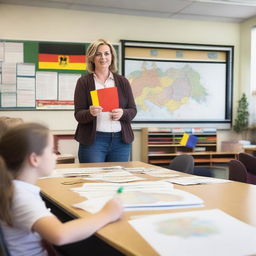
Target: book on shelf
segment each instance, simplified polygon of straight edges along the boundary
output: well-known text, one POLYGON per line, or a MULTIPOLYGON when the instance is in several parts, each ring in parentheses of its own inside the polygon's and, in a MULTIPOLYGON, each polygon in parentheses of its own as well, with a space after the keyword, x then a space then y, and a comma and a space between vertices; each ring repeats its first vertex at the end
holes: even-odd
POLYGON ((206 133, 216 133, 217 131, 217 129, 215 128, 203 128, 203 132, 206 133))
POLYGON ((206 151, 206 147, 195 147, 194 150, 196 152, 205 152, 206 151))
POLYGON ((198 127, 196 128, 192 128, 192 133, 216 133, 216 128, 202 128, 198 127))
POLYGON ((203 128, 192 128, 192 133, 203 133, 203 128))
POLYGON ((171 128, 167 128, 163 127, 162 128, 156 127, 150 127, 149 129, 148 127, 148 132, 153 132, 151 133, 157 132, 155 133, 162 132, 170 132, 173 130, 171 128))
POLYGON ((180 134, 187 133, 192 133, 192 128, 172 128, 172 133, 182 133, 180 134))

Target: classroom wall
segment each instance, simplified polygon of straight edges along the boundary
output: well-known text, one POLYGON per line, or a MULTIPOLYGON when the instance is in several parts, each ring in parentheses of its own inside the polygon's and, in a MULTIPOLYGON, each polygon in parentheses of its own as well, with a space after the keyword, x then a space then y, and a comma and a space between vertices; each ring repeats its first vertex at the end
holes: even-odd
POLYGON ((243 94, 241 93, 246 93, 247 96, 250 104, 249 106, 250 110, 251 124, 253 126, 255 126, 256 118, 256 113, 255 106, 256 102, 256 98, 255 94, 254 97, 251 92, 251 38, 251 29, 256 26, 256 17, 249 19, 242 23, 241 22, 240 39, 241 37, 240 54, 241 58, 240 59, 240 78, 239 82, 241 86, 240 87, 239 95, 243 94))
MULTIPOLYGON (((70 10, 20 6, 0 4, 0 38, 5 39, 35 40, 89 42, 99 38, 105 38, 114 43, 118 43, 120 39, 189 43, 227 45, 235 45, 234 68, 234 99, 236 103, 238 96, 242 90, 241 87, 246 85, 241 82, 240 73, 240 34, 240 24, 236 23, 189 20, 145 17, 111 14, 70 10)), ((2 111, 0 115, 17 116, 21 117, 26 121, 37 121, 45 123, 53 130, 74 130, 76 126, 72 111, 2 111)), ((140 160, 140 131, 135 132, 136 138, 133 153, 133 160, 140 160)), ((221 140, 228 140, 233 137, 229 131, 219 131, 221 140)))

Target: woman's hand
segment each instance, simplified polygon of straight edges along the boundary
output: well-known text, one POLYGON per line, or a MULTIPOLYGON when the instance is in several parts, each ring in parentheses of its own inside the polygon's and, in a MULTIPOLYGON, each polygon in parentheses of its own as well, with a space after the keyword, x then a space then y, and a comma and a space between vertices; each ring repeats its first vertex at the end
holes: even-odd
POLYGON ((101 113, 103 108, 100 106, 90 106, 89 109, 91 115, 96 117, 97 116, 101 113))
POLYGON ((113 121, 117 121, 122 117, 123 113, 123 109, 119 108, 117 109, 113 109, 111 113, 111 117, 113 121))

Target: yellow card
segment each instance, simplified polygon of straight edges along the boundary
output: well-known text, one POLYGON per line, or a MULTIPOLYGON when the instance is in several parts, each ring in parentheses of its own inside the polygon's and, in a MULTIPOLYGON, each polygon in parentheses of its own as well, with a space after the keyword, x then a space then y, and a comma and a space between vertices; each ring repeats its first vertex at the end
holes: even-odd
POLYGON ((182 138, 180 142, 180 145, 185 146, 186 146, 187 142, 189 138, 189 134, 188 133, 184 133, 182 138))
POLYGON ((95 106, 99 106, 99 103, 98 94, 97 90, 92 90, 94 91, 90 91, 92 101, 92 105, 95 106))

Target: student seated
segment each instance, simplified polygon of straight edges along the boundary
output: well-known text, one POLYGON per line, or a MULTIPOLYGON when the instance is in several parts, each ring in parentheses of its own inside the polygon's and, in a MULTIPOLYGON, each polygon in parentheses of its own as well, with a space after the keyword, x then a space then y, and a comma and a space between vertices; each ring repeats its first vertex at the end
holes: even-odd
POLYGON ((0 224, 2 228, 7 245, 11 255, 18 256, 24 255, 33 256, 44 256, 48 254, 45 248, 42 244, 42 240, 55 245, 63 245, 81 240, 90 236, 96 231, 108 223, 118 220, 122 216, 123 208, 121 203, 118 198, 114 198, 107 203, 101 211, 86 218, 82 218, 63 223, 58 220, 46 207, 40 196, 40 188, 35 185, 39 177, 49 175, 54 168, 56 159, 56 155, 53 151, 53 137, 50 133, 48 128, 39 124, 30 123, 28 124, 21 124, 10 129, 0 139, 0 179, 1 183, 0 188, 0 224))

